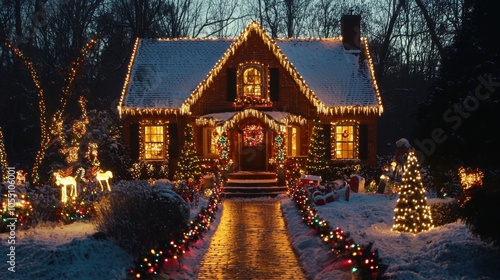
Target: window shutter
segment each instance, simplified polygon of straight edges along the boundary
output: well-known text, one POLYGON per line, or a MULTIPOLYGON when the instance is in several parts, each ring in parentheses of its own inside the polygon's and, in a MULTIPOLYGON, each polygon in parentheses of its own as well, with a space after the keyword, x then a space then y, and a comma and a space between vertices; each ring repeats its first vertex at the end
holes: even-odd
POLYGON ((368 126, 366 125, 360 125, 359 128, 359 159, 364 160, 368 159, 368 126))
POLYGON ((170 123, 168 126, 168 133, 169 141, 168 150, 169 158, 172 159, 177 159, 179 156, 179 146, 178 129, 178 125, 175 123, 170 123))
POLYGON ((325 137, 325 154, 326 154, 325 156, 327 160, 331 159, 331 125, 329 124, 323 124, 322 126, 324 135, 325 137))
POLYGON ((279 80, 279 69, 277 68, 270 68, 270 100, 273 101, 278 101, 279 99, 279 87, 280 89, 279 80))
POLYGON ((236 75, 237 73, 236 68, 228 68, 227 71, 227 101, 231 102, 235 101, 237 94, 237 79, 236 75))
POLYGON ((132 161, 135 162, 139 160, 139 156, 140 142, 139 144, 140 139, 139 134, 140 134, 139 129, 139 124, 137 123, 134 123, 130 124, 130 135, 129 133, 130 141, 130 156, 132 161))

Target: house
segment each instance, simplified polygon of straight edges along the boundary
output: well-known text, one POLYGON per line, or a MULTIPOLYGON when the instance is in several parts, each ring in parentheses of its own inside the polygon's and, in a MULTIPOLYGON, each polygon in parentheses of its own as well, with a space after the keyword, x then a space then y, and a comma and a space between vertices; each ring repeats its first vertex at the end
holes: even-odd
POLYGON ((310 135, 316 119, 320 120, 330 143, 328 151, 333 161, 357 161, 375 164, 377 154, 377 121, 383 109, 366 38, 359 37, 360 15, 347 15, 342 17, 342 38, 279 39, 270 37, 258 23, 252 21, 236 39, 181 38, 175 39, 136 39, 118 108, 123 125, 124 142, 130 147, 133 160, 157 162, 168 162, 170 174, 174 173, 184 139, 184 128, 189 123, 193 127, 195 146, 200 158, 205 161, 218 160, 232 171, 245 170, 275 171, 274 163, 290 157, 307 158, 310 135))

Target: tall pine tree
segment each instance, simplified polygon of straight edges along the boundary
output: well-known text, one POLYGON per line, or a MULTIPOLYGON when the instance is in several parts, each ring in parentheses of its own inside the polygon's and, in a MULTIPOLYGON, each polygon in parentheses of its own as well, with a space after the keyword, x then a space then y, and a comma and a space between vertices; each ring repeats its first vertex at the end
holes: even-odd
POLYGON ((197 155, 196 149, 193 137, 193 129, 191 124, 187 124, 184 131, 184 135, 185 135, 183 148, 182 148, 178 164, 178 168, 175 173, 175 180, 187 180, 190 178, 197 180, 201 177, 201 167, 199 159, 197 155))
POLYGON ((496 31, 500 29, 500 17, 498 16, 497 1, 487 0, 463 0, 461 31, 455 36, 454 42, 447 50, 447 55, 442 59, 440 75, 426 101, 420 108, 420 127, 416 136, 422 145, 416 145, 426 157, 426 164, 430 165, 435 181, 435 185, 446 186, 449 180, 445 175, 451 170, 456 172, 460 166, 483 169, 485 174, 482 187, 475 188, 470 199, 461 209, 461 215, 471 231, 482 239, 500 244, 500 230, 493 220, 498 220, 500 211, 500 172, 500 150, 498 146, 500 139, 497 129, 500 119, 500 39, 496 31))
MULTIPOLYGON (((453 44, 447 48, 446 53, 442 60, 439 76, 426 100, 419 109, 420 125, 416 137, 415 146, 425 156, 426 164, 430 164, 437 168, 442 167, 446 170, 435 170, 436 175, 445 174, 453 164, 453 169, 457 170, 459 165, 463 165, 485 169, 494 166, 499 166, 500 150, 497 146, 500 142, 500 138, 492 125, 500 123, 500 75, 500 37, 493 32, 500 28, 500 18, 497 11, 495 1, 487 0, 464 0, 461 30, 455 37, 453 44)), ((436 184, 444 185, 444 178, 436 184)))
POLYGON ((328 168, 329 158, 327 154, 327 147, 328 143, 327 138, 319 120, 316 118, 312 132, 308 151, 308 155, 305 166, 305 170, 306 174, 324 176, 328 168))
POLYGON ((394 211, 395 211, 393 230, 403 232, 417 233, 430 230, 433 226, 430 208, 427 204, 427 200, 420 173, 419 164, 414 149, 410 149, 404 171, 402 177, 403 184, 399 192, 399 197, 394 211))

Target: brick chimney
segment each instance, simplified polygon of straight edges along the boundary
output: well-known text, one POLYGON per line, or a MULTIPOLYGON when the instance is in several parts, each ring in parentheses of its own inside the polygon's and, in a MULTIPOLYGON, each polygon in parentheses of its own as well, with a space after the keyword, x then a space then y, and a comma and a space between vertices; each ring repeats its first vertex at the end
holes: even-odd
POLYGON ((360 50, 360 27, 361 15, 350 15, 343 15, 341 19, 341 34, 344 47, 347 50, 360 50))

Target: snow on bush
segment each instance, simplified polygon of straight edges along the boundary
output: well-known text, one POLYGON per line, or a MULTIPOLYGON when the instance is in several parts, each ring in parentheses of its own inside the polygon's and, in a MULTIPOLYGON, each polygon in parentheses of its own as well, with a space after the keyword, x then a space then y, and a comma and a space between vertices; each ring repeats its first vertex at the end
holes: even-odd
POLYGON ((103 232, 106 236, 114 239, 117 244, 129 252, 135 254, 139 254, 153 248, 157 248, 172 241, 182 237, 183 230, 187 228, 190 210, 189 205, 166 184, 159 184, 151 186, 145 181, 136 181, 126 182, 122 181, 117 184, 109 195, 102 198, 97 207, 97 216, 95 220, 97 230, 103 232))

